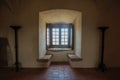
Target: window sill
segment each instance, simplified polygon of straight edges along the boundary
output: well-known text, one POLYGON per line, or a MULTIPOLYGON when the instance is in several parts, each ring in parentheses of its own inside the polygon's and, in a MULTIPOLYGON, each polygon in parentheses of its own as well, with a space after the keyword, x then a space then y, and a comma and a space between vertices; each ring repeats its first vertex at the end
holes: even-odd
POLYGON ((52 51, 69 51, 73 49, 69 48, 50 48, 47 50, 52 51))

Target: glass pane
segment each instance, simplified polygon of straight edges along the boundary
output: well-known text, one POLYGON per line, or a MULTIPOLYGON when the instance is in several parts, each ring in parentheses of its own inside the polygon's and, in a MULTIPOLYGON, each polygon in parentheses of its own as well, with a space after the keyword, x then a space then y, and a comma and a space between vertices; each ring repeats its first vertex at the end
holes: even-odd
POLYGON ((68 42, 68 39, 65 39, 66 42, 68 42))
POLYGON ((55 45, 55 42, 52 42, 52 45, 55 45))
POLYGON ((68 42, 65 42, 65 45, 68 45, 68 42))
POLYGON ((59 36, 57 36, 55 37, 59 39, 59 36))
POLYGON ((66 37, 65 36, 61 36, 62 39, 66 37))
POLYGON ((65 35, 68 35, 68 32, 65 32, 65 35))
POLYGON ((64 42, 61 42, 61 45, 64 45, 64 42))
POLYGON ((68 32, 68 28, 65 28, 65 32, 68 32))
POLYGON ((61 39, 62 43, 64 40, 65 39, 61 39))
POLYGON ((52 29, 53 33, 56 29, 54 28, 52 29))
POLYGON ((57 36, 52 36, 52 38, 55 38, 57 36))
POLYGON ((64 35, 66 33, 62 32, 61 31, 61 35, 64 35))
POLYGON ((56 42, 56 45, 59 45, 59 42, 56 42))
POLYGON ((56 39, 56 42, 59 42, 59 39, 56 39))
POLYGON ((64 32, 64 28, 62 28, 61 31, 64 32))
POLYGON ((52 39, 53 43, 55 40, 56 39, 52 39))
POLYGON ((56 32, 56 35, 59 35, 59 32, 56 32))
POLYGON ((57 27, 56 32, 59 32, 59 28, 58 29, 57 27))
POLYGON ((64 38, 68 39, 68 36, 64 36, 64 38))
POLYGON ((51 33, 54 35, 57 33, 53 32, 51 33))

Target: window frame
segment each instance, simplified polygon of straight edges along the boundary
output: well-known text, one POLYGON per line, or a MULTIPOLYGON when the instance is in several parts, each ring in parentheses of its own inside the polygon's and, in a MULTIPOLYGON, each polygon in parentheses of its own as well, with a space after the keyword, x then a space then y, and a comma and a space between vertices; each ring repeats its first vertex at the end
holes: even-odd
MULTIPOLYGON (((46 23, 46 49, 49 50, 63 50, 61 49, 66 50, 73 50, 74 48, 74 27, 72 23, 46 23), (59 45, 52 45, 52 38, 53 40, 52 35, 52 29, 54 28, 59 28, 59 45), (67 37, 68 41, 68 45, 61 45, 62 40, 61 42, 61 37, 62 31, 60 30, 64 28, 67 28, 68 30, 68 39, 67 37), (48 28, 50 32, 48 33, 50 33, 49 36, 50 37, 49 41, 49 45, 47 45, 47 30, 48 28), (69 25, 67 26, 62 26, 58 27, 58 25, 69 25), (54 25, 54 26, 53 27, 53 25, 54 25), (56 27, 56 25, 57 25, 57 26, 56 27), (57 49, 58 48, 60 49, 57 49)), ((65 36, 65 35, 64 34, 64 36, 65 36)), ((64 39, 65 39, 65 38, 64 37, 64 39)))

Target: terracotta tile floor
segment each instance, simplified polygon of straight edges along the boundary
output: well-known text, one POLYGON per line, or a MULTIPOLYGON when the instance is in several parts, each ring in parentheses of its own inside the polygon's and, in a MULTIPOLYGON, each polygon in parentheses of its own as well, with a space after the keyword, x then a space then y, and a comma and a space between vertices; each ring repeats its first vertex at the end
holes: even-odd
POLYGON ((49 68, 45 69, 34 68, 26 69, 22 69, 18 72, 17 73, 14 71, 10 69, 9 70, 7 69, 0 69, 0 80, 120 80, 120 71, 119 67, 118 69, 109 69, 106 71, 104 73, 98 70, 94 69, 84 69, 80 68, 78 69, 74 69, 69 66, 69 64, 52 64, 49 68))

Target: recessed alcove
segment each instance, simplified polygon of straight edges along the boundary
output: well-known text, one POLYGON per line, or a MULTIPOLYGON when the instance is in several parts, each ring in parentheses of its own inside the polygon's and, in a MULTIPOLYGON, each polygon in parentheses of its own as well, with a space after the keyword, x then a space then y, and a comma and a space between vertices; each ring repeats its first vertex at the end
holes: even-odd
POLYGON ((52 61, 55 62, 64 62, 68 61, 68 59, 66 55, 69 53, 72 53, 76 55, 81 58, 81 41, 82 25, 82 12, 73 10, 61 9, 53 9, 55 10, 51 10, 43 11, 39 12, 39 59, 45 55, 46 54, 53 54, 53 56, 52 61), (59 51, 47 50, 46 47, 46 24, 49 23, 64 23, 68 24, 72 23, 74 28, 74 40, 73 45, 74 43, 74 49, 72 50, 57 50, 59 51))

